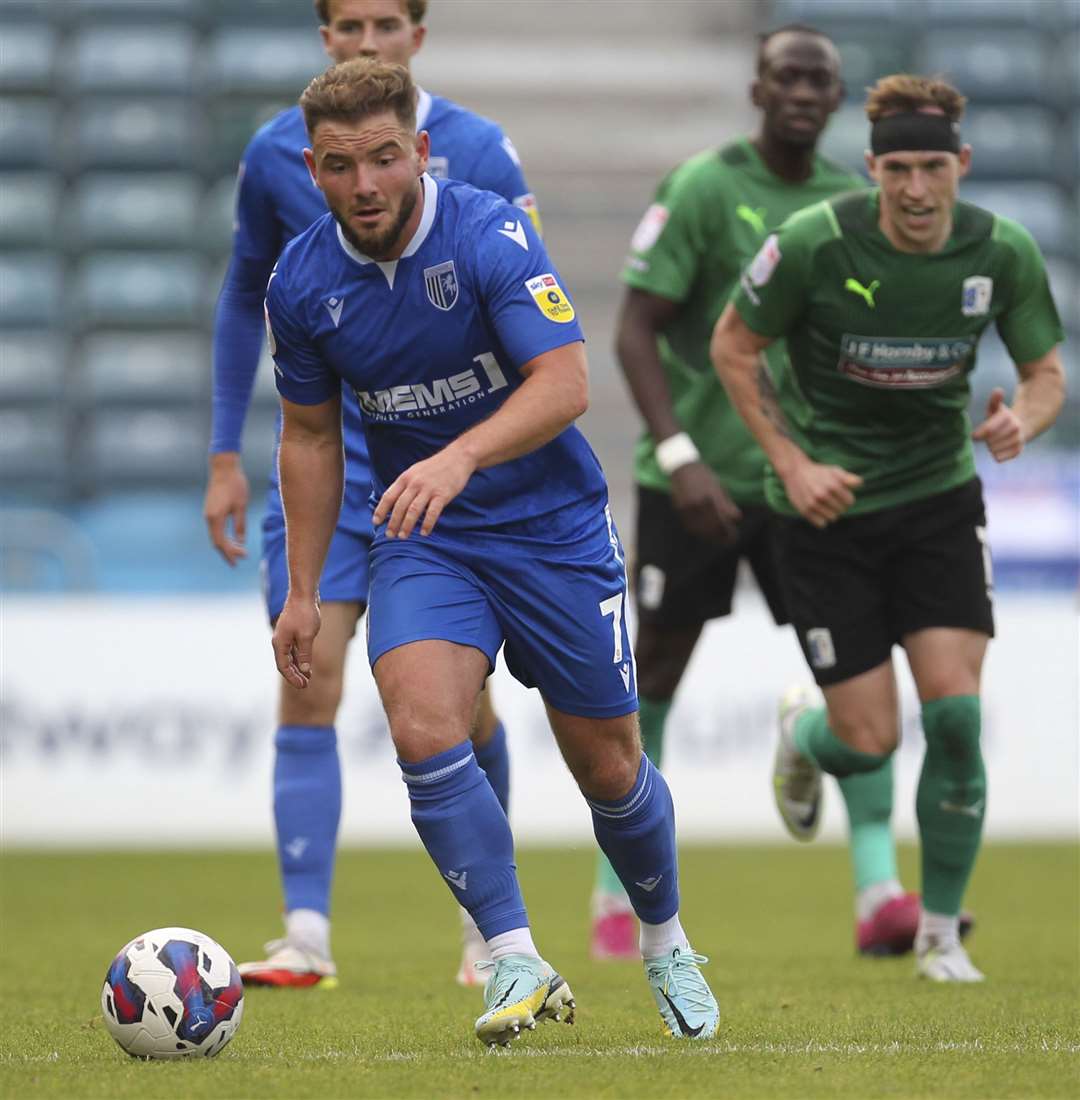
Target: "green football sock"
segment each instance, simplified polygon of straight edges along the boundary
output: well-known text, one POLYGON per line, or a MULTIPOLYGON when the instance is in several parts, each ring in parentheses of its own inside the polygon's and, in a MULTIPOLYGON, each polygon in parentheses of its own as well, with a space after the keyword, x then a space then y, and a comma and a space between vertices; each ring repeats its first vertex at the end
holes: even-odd
POLYGON ((923 704, 922 713, 926 750, 917 791, 916 806, 922 846, 922 887, 924 908, 931 913, 954 916, 960 912, 962 900, 980 846, 986 799, 986 776, 980 745, 981 710, 979 696, 951 696, 923 704))
POLYGON ((846 805, 849 820, 850 848, 856 891, 861 891, 873 885, 899 879, 895 843, 890 823, 893 803, 893 762, 891 754, 877 769, 839 779, 838 783, 846 805))
MULTIPOLYGON (((672 699, 656 701, 643 698, 639 698, 639 720, 644 752, 655 767, 660 768, 664 730, 668 714, 672 705, 672 699)), ((598 851, 594 889, 596 893, 612 895, 625 895, 625 891, 613 868, 603 853, 598 851)))
POLYGON ((793 738, 796 748, 804 755, 815 761, 825 771, 840 779, 853 775, 875 771, 883 764, 890 754, 882 755, 864 753, 850 747, 836 737, 828 726, 827 712, 824 707, 807 709, 797 718, 793 738))

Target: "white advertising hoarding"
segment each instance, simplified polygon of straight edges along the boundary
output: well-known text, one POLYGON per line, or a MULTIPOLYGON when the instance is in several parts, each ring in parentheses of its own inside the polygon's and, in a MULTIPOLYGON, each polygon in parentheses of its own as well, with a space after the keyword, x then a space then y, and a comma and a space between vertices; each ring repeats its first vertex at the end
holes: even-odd
MULTIPOLYGON (((270 791, 277 677, 261 607, 256 598, 5 598, 3 606, 2 729, 3 743, 0 824, 5 845, 207 846, 264 845, 272 842, 270 791)), ((740 592, 736 616, 707 627, 672 711, 663 766, 674 791, 681 838, 724 841, 784 839, 772 802, 770 778, 777 696, 791 682, 808 676, 792 633, 774 627, 755 592, 740 592)), ((984 681, 984 747, 989 777, 987 832, 991 837, 1076 836, 1080 819, 1078 635, 1075 599, 1059 595, 1002 597, 997 602, 998 638, 991 646, 984 681)), ((338 727, 344 774, 343 843, 415 842, 406 797, 367 664, 361 629, 354 644, 338 727)), ((512 762, 512 819, 520 841, 588 840, 590 817, 554 746, 538 696, 515 683, 501 663, 493 679, 496 704, 508 728, 512 762)), ((922 747, 914 689, 903 671, 904 743, 897 760, 896 822, 901 836, 915 836, 914 793, 922 747)), ((845 817, 836 787, 830 783, 823 833, 841 839, 845 817)))

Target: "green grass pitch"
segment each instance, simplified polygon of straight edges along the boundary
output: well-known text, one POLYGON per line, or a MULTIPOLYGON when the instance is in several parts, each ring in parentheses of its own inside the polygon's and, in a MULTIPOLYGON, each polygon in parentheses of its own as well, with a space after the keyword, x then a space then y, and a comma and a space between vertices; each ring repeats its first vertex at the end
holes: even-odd
MULTIPOLYGON (((708 1043, 678 1043, 665 1037, 638 965, 589 962, 586 943, 592 856, 588 849, 521 851, 519 866, 538 944, 571 983, 579 1003, 576 1026, 546 1023, 507 1052, 487 1053, 471 1034, 481 997, 452 983, 458 959, 458 916, 445 887, 420 851, 347 851, 339 859, 335 905, 335 953, 343 979, 337 991, 251 991, 238 1035, 217 1060, 146 1064, 126 1058, 105 1031, 97 1008, 101 982, 112 955, 133 935, 160 925, 188 925, 208 932, 242 960, 279 932, 276 872, 271 853, 6 854, 1 867, 0 1095, 7 1097, 528 1097, 1075 1097, 1080 1095, 1080 850, 1075 844, 987 846, 968 899, 978 918, 971 954, 990 979, 982 987, 936 987, 914 980, 910 959, 868 960, 853 956, 847 853, 838 847, 689 847, 682 853, 683 915, 695 947, 712 958, 707 972, 722 1006, 721 1032, 708 1043)), ((915 852, 902 852, 905 881, 916 882, 915 852)))

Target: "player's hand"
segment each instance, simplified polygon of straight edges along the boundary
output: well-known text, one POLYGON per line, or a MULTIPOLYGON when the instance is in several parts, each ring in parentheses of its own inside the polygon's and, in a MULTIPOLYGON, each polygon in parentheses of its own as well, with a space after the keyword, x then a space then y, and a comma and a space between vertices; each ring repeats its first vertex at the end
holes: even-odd
POLYGON ((376 527, 387 521, 386 537, 407 539, 419 523, 419 532, 423 537, 430 534, 447 504, 455 498, 464 488, 475 469, 475 462, 452 444, 436 454, 409 467, 383 493, 373 514, 373 521, 376 527))
POLYGON ((249 496, 249 486, 241 465, 239 455, 234 452, 212 454, 209 466, 209 478, 204 503, 204 516, 212 543, 231 567, 248 555, 244 545, 246 533, 246 512, 249 496), (232 535, 229 534, 229 521, 232 525, 232 535))
POLYGON ((676 469, 671 475, 672 501, 684 527, 695 536, 715 542, 728 543, 734 540, 736 528, 742 513, 709 467, 704 462, 691 462, 676 469))
POLYGON ((823 528, 840 517, 855 501, 854 491, 864 483, 862 478, 837 466, 820 464, 807 460, 799 465, 783 479, 788 498, 799 513, 818 528, 823 528))
POLYGON ((272 637, 272 644, 276 666, 283 678, 292 686, 299 689, 306 687, 311 677, 313 643, 322 623, 317 599, 295 599, 290 592, 275 625, 272 637))
POLYGON ((1004 389, 995 388, 989 398, 986 416, 982 423, 974 430, 972 439, 985 442, 993 457, 999 463, 1010 460, 1018 456, 1024 448, 1025 436, 1022 422, 1016 414, 1005 402, 1004 389))

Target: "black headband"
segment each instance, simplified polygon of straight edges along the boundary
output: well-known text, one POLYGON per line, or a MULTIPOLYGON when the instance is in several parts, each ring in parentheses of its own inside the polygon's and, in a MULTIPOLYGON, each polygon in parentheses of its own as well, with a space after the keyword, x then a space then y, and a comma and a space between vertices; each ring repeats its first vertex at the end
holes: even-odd
POLYGON ((960 152, 959 124, 942 114, 919 112, 910 112, 886 116, 874 122, 871 128, 871 152, 876 156, 897 151, 942 151, 956 154, 960 152))

